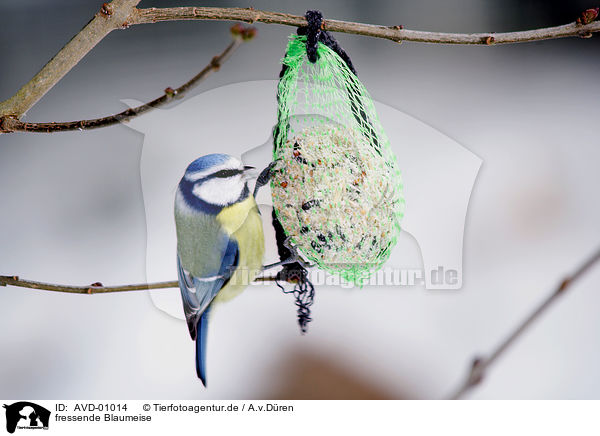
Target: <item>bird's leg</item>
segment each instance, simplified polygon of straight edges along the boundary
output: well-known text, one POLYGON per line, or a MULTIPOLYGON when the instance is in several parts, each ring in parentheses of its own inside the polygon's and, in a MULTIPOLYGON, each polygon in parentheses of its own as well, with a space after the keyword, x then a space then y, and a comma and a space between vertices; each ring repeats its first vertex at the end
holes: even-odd
POLYGON ((298 262, 300 263, 301 261, 298 256, 298 255, 294 253, 289 258, 282 261, 270 264, 263 266, 263 270, 265 270, 273 268, 280 266, 282 266, 293 263, 298 262))
POLYGON ((272 176, 272 171, 277 161, 273 161, 264 169, 261 172, 257 178, 254 190, 253 195, 256 199, 259 189, 268 183, 272 176))
POLYGON ((292 240, 288 236, 283 243, 285 247, 289 250, 290 254, 288 258, 278 262, 264 266, 262 270, 265 270, 293 263, 298 263, 304 267, 309 268, 313 266, 306 262, 300 257, 296 247, 292 246, 290 242, 292 240))

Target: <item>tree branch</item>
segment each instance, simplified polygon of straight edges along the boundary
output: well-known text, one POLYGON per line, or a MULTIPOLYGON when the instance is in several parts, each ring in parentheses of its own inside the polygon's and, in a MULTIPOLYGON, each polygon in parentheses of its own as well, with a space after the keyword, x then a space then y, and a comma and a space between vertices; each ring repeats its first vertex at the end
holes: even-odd
MULTIPOLYGON (((111 125, 132 115, 130 111, 108 117, 64 123, 21 123, 20 118, 93 48, 100 41, 112 30, 126 28, 135 24, 155 23, 161 21, 188 20, 225 20, 287 25, 296 27, 306 25, 306 19, 300 16, 283 13, 237 8, 188 7, 135 9, 140 0, 114 0, 109 3, 105 3, 93 19, 68 43, 28 82, 12 97, 0 103, 0 134, 18 131, 50 132, 63 130, 88 129, 111 125)), ((384 26, 334 20, 324 20, 323 28, 327 30, 386 39, 398 42, 406 41, 451 44, 489 45, 534 41, 576 36, 587 38, 600 30, 600 22, 595 21, 598 15, 598 8, 585 10, 576 22, 560 26, 518 32, 461 34, 453 33, 427 32, 404 29, 402 25, 384 26)), ((142 113, 154 107, 155 101, 135 109, 142 113)), ((168 102, 169 96, 167 92, 159 100, 163 98, 168 102)))
MULTIPOLYGON (((175 288, 179 287, 178 281, 173 281, 115 286, 104 286, 99 282, 86 286, 75 286, 55 284, 26 280, 22 279, 17 276, 0 276, 0 286, 12 286, 39 290, 77 294, 101 294, 121 292, 160 289, 175 288)), ((273 282, 277 280, 275 276, 262 276, 255 279, 256 282, 273 282)))
POLYGON ((217 71, 239 46, 244 41, 250 40, 256 33, 255 28, 251 27, 244 28, 240 24, 231 28, 234 39, 222 53, 214 57, 208 65, 190 80, 176 89, 166 88, 163 95, 147 103, 134 108, 128 109, 117 114, 95 119, 64 122, 40 123, 33 123, 23 122, 14 117, 0 118, 0 129, 6 132, 28 132, 47 133, 80 130, 87 130, 105 127, 127 121, 151 110, 165 105, 172 100, 183 98, 186 92, 194 88, 212 72, 217 71))
MULTIPOLYGON (((522 336, 533 323, 545 313, 558 298, 571 288, 574 283, 600 261, 600 248, 569 276, 565 278, 555 290, 524 320, 518 325, 516 329, 501 342, 488 357, 476 357, 473 361, 467 377, 464 382, 448 399, 461 399, 470 391, 482 382, 487 370, 506 352, 508 348, 522 336)), ((172 281, 104 287, 100 281, 87 286, 74 286, 54 284, 25 280, 15 276, 0 276, 0 286, 12 286, 33 289, 76 294, 100 294, 144 290, 175 288, 179 286, 177 281, 172 281)), ((274 282, 279 280, 276 276, 262 276, 256 278, 255 282, 274 282)))
MULTIPOLYGON (((115 0, 109 3, 105 3, 100 10, 90 22, 61 49, 41 70, 12 97, 5 101, 0 103, 0 116, 10 115, 19 118, 56 84, 69 71, 99 42, 109 33, 113 30, 122 27, 122 23, 131 15, 140 0, 115 0)), ((0 121, 0 133, 3 125, 0 121)))
POLYGON ((519 324, 517 328, 502 341, 488 357, 477 357, 473 360, 469 374, 464 382, 448 399, 458 399, 462 398, 472 389, 481 383, 487 371, 507 350, 518 338, 524 334, 531 324, 543 315, 555 301, 569 289, 580 278, 597 263, 600 261, 600 249, 589 258, 570 276, 565 278, 555 290, 526 318, 519 324))
MULTIPOLYGON (((468 34, 429 32, 404 29, 402 25, 388 26, 367 24, 329 19, 323 21, 323 30, 387 39, 396 42, 408 41, 430 43, 482 45, 503 44, 544 40, 576 36, 587 37, 593 33, 600 31, 600 22, 592 22, 597 17, 593 15, 592 10, 586 10, 578 21, 560 26, 518 32, 496 33, 478 33, 468 34)), ((257 10, 250 8, 181 7, 159 8, 137 9, 127 24, 137 24, 154 23, 162 21, 191 20, 225 20, 240 21, 252 23, 258 22, 299 27, 307 24, 306 19, 302 16, 283 13, 257 10)))

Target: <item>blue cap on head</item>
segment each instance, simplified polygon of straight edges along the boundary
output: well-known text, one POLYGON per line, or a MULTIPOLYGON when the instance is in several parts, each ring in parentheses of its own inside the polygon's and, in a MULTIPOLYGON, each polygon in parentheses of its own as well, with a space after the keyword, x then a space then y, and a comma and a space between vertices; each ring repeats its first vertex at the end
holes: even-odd
POLYGON ((190 164, 187 169, 187 172, 195 172, 205 170, 215 166, 223 164, 231 158, 229 155, 216 153, 218 154, 211 154, 203 156, 197 159, 190 164))

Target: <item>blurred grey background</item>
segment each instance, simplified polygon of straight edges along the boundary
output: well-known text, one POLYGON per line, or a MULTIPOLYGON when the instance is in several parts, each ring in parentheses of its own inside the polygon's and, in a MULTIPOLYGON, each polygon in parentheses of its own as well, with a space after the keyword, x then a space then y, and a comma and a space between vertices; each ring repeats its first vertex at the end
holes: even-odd
MULTIPOLYGON (((274 288, 256 288, 220 309, 211 327, 209 389, 203 390, 193 371, 193 346, 184 324, 158 311, 144 292, 92 297, 65 295, 14 288, 0 288, 0 398, 436 398, 445 395, 463 379, 472 355, 489 351, 565 275, 600 244, 598 105, 600 82, 599 37, 492 47, 447 46, 392 42, 336 33, 373 98, 420 119, 470 149, 484 160, 471 200, 465 232, 463 289, 454 292, 376 288, 351 291, 329 288, 318 293, 309 334, 300 338, 291 300, 274 288)), ((144 282, 145 216, 138 169, 143 136, 122 125, 101 130, 48 135, 20 134, 0 135, 0 273, 55 283, 86 284, 101 280, 105 285, 144 282)), ((27 114, 27 121, 55 121, 97 117, 124 109, 120 99, 151 100, 167 86, 177 86, 193 75, 228 44, 230 23, 203 21, 145 25, 111 33, 27 114)), ((600 398, 600 293, 600 270, 592 271, 542 319, 498 363, 472 398, 600 398)), ((239 6, 301 14, 316 7, 327 17, 425 30, 455 32, 510 31, 565 24, 594 2, 460 0, 405 2, 302 2, 257 0, 251 3, 209 2, 202 6, 239 6)), ((99 9, 101 0, 24 0, 0 3, 0 99, 8 98, 40 69, 99 9)), ((240 49, 221 71, 207 79, 196 92, 249 79, 276 79, 287 38, 294 28, 258 24, 258 38, 240 49)), ((143 0, 139 7, 189 6, 189 2, 143 0)), ((238 104, 253 106, 241 95, 238 104)))

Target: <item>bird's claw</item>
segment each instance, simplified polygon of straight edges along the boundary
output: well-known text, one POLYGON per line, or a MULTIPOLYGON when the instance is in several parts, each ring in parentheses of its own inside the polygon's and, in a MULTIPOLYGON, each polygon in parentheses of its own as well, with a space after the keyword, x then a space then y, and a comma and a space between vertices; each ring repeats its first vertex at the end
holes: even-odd
POLYGON ((290 256, 288 258, 285 262, 285 264, 294 263, 298 263, 306 269, 310 268, 315 265, 313 265, 303 259, 300 255, 298 251, 297 247, 291 244, 291 237, 287 237, 284 241, 283 244, 288 251, 290 252, 290 256))
POLYGON ((300 264, 303 268, 307 269, 313 266, 302 258, 298 252, 297 248, 291 244, 291 237, 287 237, 283 243, 286 248, 290 253, 290 255, 287 259, 271 264, 263 266, 263 270, 269 269, 294 263, 300 264))

